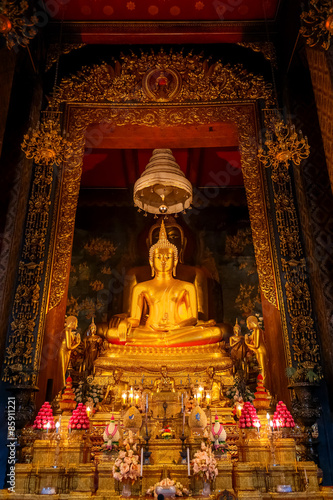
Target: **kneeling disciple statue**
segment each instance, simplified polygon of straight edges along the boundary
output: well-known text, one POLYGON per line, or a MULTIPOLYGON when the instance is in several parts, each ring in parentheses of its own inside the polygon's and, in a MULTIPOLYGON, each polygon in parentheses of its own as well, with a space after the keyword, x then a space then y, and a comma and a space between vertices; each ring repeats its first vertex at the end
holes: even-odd
POLYGON ((150 247, 149 258, 153 279, 139 283, 134 288, 132 293, 130 317, 122 319, 117 327, 111 327, 107 324, 98 325, 97 334, 105 338, 112 344, 163 347, 190 346, 218 343, 222 338, 222 332, 213 319, 206 322, 198 320, 198 312, 196 291, 195 286, 191 283, 173 278, 178 260, 178 252, 177 247, 168 241, 163 220, 162 222, 158 242, 150 247))

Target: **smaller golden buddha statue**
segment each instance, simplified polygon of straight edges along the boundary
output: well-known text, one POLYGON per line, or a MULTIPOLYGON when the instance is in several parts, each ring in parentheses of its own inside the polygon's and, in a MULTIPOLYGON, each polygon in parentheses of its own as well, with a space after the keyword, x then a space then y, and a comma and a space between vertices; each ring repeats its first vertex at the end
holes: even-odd
POLYGON ((101 351, 103 342, 100 336, 96 335, 97 328, 94 321, 94 317, 92 317, 92 322, 89 327, 87 331, 86 336, 84 340, 84 357, 82 367, 82 371, 86 371, 90 374, 94 374, 94 363, 101 351))
POLYGON ((175 392, 175 382, 174 378, 170 377, 167 372, 167 367, 162 365, 161 370, 161 377, 155 380, 154 385, 154 391, 157 392, 165 391, 166 392, 175 392))
POLYGON ((113 397, 116 401, 121 399, 122 392, 128 390, 128 383, 123 381, 123 370, 119 368, 114 369, 112 378, 107 385, 105 394, 102 402, 98 406, 99 411, 106 405, 111 404, 113 397))
POLYGON ((252 335, 245 335, 245 343, 248 348, 253 351, 256 357, 260 370, 261 374, 263 378, 263 383, 266 388, 267 376, 267 368, 268 360, 263 331, 259 327, 258 323, 258 319, 254 316, 249 316, 247 319, 247 325, 248 329, 252 331, 252 335))
POLYGON ((97 334, 107 339, 110 343, 115 344, 161 347, 173 347, 201 345, 217 343, 222 339, 222 331, 216 324, 214 320, 204 321, 198 320, 198 313, 196 289, 192 283, 176 279, 174 277, 178 260, 178 252, 177 247, 168 241, 163 220, 162 222, 158 242, 151 247, 149 253, 149 259, 153 279, 135 284, 132 292, 130 316, 122 319, 116 327, 111 324, 100 324, 97 328, 97 334))
POLYGON ((241 328, 238 322, 238 319, 236 319, 236 322, 233 328, 234 335, 232 335, 229 339, 230 346, 231 350, 230 354, 232 359, 237 363, 243 361, 246 353, 246 348, 244 335, 243 337, 241 333, 241 328))
POLYGON ((207 371, 208 385, 211 392, 211 403, 214 404, 218 403, 222 398, 222 386, 221 379, 217 374, 213 366, 207 367, 207 371))
POLYGON ((66 384, 66 374, 69 364, 72 351, 78 347, 81 341, 81 337, 79 333, 76 333, 76 331, 78 324, 77 318, 74 316, 70 316, 66 318, 64 330, 61 333, 62 339, 58 355, 58 375, 60 382, 61 390, 66 384))

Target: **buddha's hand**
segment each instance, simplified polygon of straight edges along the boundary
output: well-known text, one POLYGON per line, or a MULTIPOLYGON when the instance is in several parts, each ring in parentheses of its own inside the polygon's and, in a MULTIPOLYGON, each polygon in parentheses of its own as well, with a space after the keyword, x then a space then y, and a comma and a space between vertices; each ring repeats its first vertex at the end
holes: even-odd
POLYGON ((122 320, 121 320, 119 324, 117 329, 120 341, 125 341, 127 340, 127 336, 130 332, 133 327, 137 327, 139 324, 139 320, 138 320, 134 318, 126 318, 122 320))

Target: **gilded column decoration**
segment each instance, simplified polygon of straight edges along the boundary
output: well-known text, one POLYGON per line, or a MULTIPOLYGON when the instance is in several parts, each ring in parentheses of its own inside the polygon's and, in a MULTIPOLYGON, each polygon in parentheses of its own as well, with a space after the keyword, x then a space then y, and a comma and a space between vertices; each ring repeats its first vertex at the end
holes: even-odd
POLYGON ((302 25, 300 29, 300 34, 302 34, 305 39, 307 44, 311 47, 315 47, 315 46, 323 48, 324 50, 328 50, 331 44, 331 38, 333 31, 333 8, 331 0, 310 0, 310 7, 308 11, 303 11, 301 15, 301 21, 302 25))
POLYGON ((24 245, 22 253, 22 259, 19 264, 17 287, 15 293, 12 314, 11 331, 5 357, 3 379, 13 384, 23 384, 35 383, 37 374, 33 372, 34 359, 39 354, 33 355, 34 346, 37 341, 35 331, 40 313, 41 285, 44 274, 44 265, 45 245, 49 221, 49 213, 53 176, 53 165, 36 165, 33 185, 30 199, 26 224, 24 245))
POLYGON ((266 116, 266 124, 267 128, 265 145, 267 150, 266 152, 260 147, 258 157, 265 167, 271 167, 271 177, 275 209, 275 214, 280 246, 282 273, 285 281, 285 290, 287 309, 290 318, 291 334, 291 344, 294 361, 311 370, 319 360, 319 348, 314 324, 310 293, 307 278, 306 262, 304 256, 300 236, 300 231, 289 171, 289 164, 292 160, 297 165, 309 155, 309 147, 306 138, 296 133, 293 127, 289 127, 272 115, 270 117, 266 116))

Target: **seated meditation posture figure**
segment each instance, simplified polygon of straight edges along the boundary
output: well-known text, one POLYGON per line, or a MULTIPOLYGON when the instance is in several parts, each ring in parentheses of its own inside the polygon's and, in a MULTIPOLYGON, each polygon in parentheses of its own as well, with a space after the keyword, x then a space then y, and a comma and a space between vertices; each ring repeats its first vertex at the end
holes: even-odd
POLYGON ((149 258, 153 278, 135 285, 132 293, 131 302, 130 316, 122 319, 117 326, 110 326, 114 323, 98 325, 97 334, 105 338, 112 344, 165 347, 190 346, 217 343, 222 339, 221 329, 217 326, 214 320, 204 321, 198 319, 197 296, 195 286, 191 283, 174 278, 176 268, 178 260, 178 252, 177 247, 168 241, 164 223, 162 221, 158 242, 150 247, 149 258))

